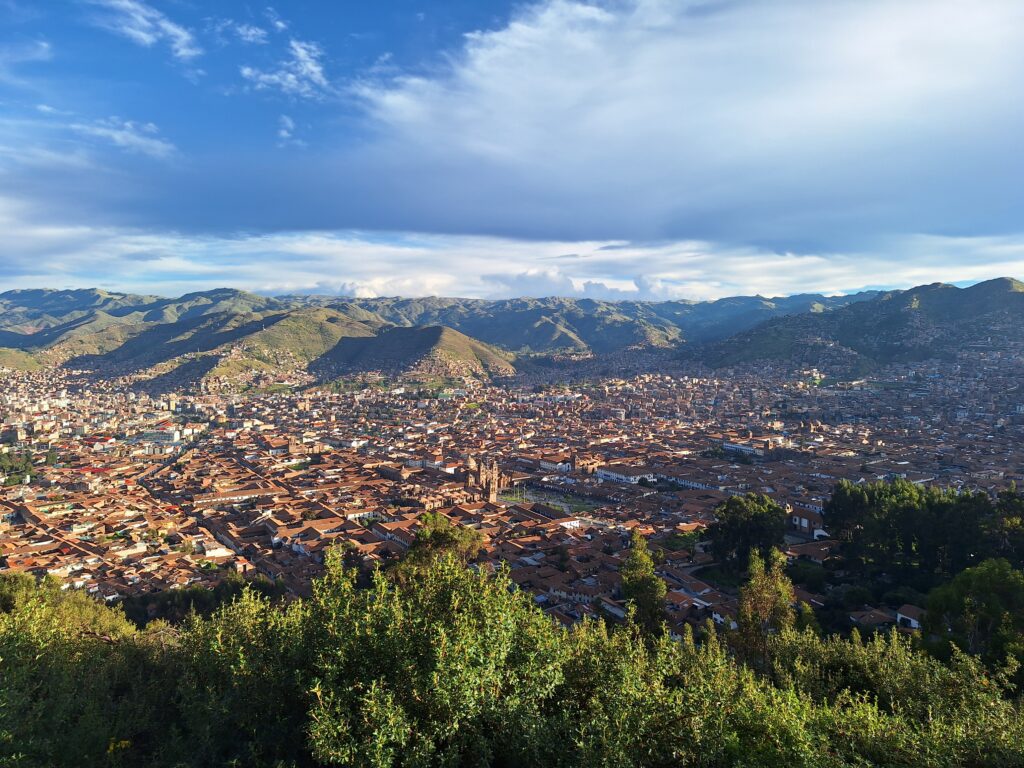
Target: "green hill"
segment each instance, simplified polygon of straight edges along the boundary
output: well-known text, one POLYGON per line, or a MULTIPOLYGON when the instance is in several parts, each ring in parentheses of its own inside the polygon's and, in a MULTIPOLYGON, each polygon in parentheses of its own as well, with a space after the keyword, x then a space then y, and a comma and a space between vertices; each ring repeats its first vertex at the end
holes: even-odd
POLYGON ((39 361, 33 356, 23 351, 6 348, 0 348, 0 368, 4 368, 22 371, 29 371, 38 369, 40 365, 39 361))
MULTIPOLYGON (((874 294, 859 294, 847 297, 799 296, 785 298, 739 297, 712 302, 667 301, 663 302, 615 301, 554 297, 538 299, 524 298, 495 301, 440 297, 359 299, 315 296, 268 297, 225 288, 168 298, 109 292, 97 289, 67 290, 17 290, 0 294, 0 346, 26 350, 51 350, 46 359, 57 360, 111 353, 139 336, 155 344, 162 334, 148 334, 154 327, 197 322, 208 316, 270 317, 290 312, 332 309, 350 320, 376 329, 386 324, 410 327, 445 326, 497 348, 516 353, 541 353, 563 352, 604 354, 632 348, 667 348, 687 341, 700 342, 722 338, 772 317, 818 309, 828 309, 869 298, 874 294)), ((324 337, 329 340, 333 333, 328 329, 324 337)))
POLYGON ((338 373, 350 371, 382 371, 431 376, 490 375, 512 375, 515 370, 509 355, 455 330, 439 326, 421 327, 390 327, 371 337, 345 337, 317 363, 320 370, 338 373))
POLYGON ((441 325, 453 328, 484 342, 510 351, 548 353, 557 351, 607 353, 634 347, 670 347, 685 341, 700 342, 726 337, 738 331, 747 329, 770 317, 841 306, 874 297, 874 292, 842 297, 808 295, 774 299, 759 297, 738 297, 709 302, 668 301, 662 302, 614 301, 554 297, 537 299, 527 298, 494 301, 429 297, 417 299, 388 298, 351 300, 345 305, 358 307, 397 325, 441 325))
POLYGON ((860 372, 885 363, 950 357, 959 349, 972 345, 1000 345, 1008 341, 1024 341, 1024 284, 1007 277, 962 288, 939 283, 921 286, 909 290, 887 292, 870 301, 856 303, 827 312, 807 313, 773 319, 750 330, 710 345, 698 353, 715 367, 763 361, 776 361, 802 365, 818 365, 823 362, 860 372))
POLYGON ((1023 283, 1005 277, 962 289, 938 284, 908 290, 832 297, 810 294, 779 298, 734 297, 708 302, 670 301, 659 302, 615 301, 557 297, 486 300, 435 297, 355 299, 315 296, 273 298, 227 288, 164 298, 95 290, 25 290, 0 293, 0 347, 29 353, 35 361, 109 372, 135 373, 160 365, 213 376, 308 367, 319 373, 335 371, 388 370, 449 375, 458 370, 471 375, 508 375, 513 355, 566 353, 605 355, 626 351, 689 348, 691 354, 719 366, 770 360, 812 363, 826 359, 860 371, 891 360, 916 359, 949 352, 949 340, 973 344, 989 337, 1015 338, 1024 291, 1023 283), (212 359, 180 367, 198 355, 212 359))
POLYGON ((310 362, 321 357, 335 347, 343 337, 371 337, 382 324, 378 321, 371 319, 364 321, 357 320, 337 310, 328 308, 308 308, 290 312, 282 318, 248 337, 246 345, 255 350, 266 352, 285 351, 299 361, 310 362))

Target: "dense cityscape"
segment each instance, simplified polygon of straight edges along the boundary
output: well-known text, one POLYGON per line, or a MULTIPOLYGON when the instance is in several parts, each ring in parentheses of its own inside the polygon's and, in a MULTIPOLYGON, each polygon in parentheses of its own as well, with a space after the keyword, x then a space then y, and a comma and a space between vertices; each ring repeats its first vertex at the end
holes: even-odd
MULTIPOLYGON (((5 569, 54 576, 107 602, 196 585, 213 586, 230 573, 263 576, 292 595, 307 595, 330 547, 340 547, 365 570, 399 559, 414 540, 426 512, 480 532, 484 546, 474 561, 479 567, 509 566, 512 579, 551 615, 568 624, 598 615, 625 616, 619 571, 635 529, 663 552, 657 573, 669 586, 664 605, 674 633, 708 620, 735 624, 736 584, 716 584, 706 532, 727 497, 764 493, 787 511, 786 556, 823 565, 836 544, 823 509, 838 480, 866 483, 901 478, 915 484, 996 493, 1024 479, 1024 395, 1020 388, 1021 347, 993 345, 965 351, 955 363, 902 365, 862 380, 829 383, 818 370, 782 372, 768 367, 648 374, 575 386, 494 386, 473 380, 433 390, 368 374, 341 393, 325 388, 252 395, 179 392, 155 397, 54 369, 5 375, 0 407, 4 458, 0 562, 5 569)), ((848 605, 854 624, 896 625, 901 605, 848 605)), ((803 592, 805 602, 823 607, 829 596, 803 592)), ((923 606, 908 606, 916 624, 923 606)))

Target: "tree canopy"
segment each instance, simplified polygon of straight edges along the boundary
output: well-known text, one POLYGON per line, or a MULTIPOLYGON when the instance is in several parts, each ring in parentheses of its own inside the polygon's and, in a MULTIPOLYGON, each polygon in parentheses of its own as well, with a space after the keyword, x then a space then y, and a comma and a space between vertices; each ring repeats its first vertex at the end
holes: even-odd
POLYGON ((929 633, 947 640, 968 653, 978 655, 990 662, 999 663, 1009 656, 1024 665, 1024 571, 1014 570, 1006 559, 991 559, 984 562, 957 575, 950 583, 937 588, 929 595, 926 618, 926 628, 929 633))
POLYGON ((1024 497, 1013 485, 993 499, 983 493, 918 485, 902 479, 892 481, 859 485, 843 480, 837 484, 824 510, 829 532, 843 543, 843 552, 852 568, 899 574, 901 581, 913 582, 919 590, 926 591, 989 558, 1005 558, 1016 568, 1024 567, 1024 497))
POLYGON ((1003 678, 957 650, 947 664, 915 649, 899 634, 863 642, 798 631, 776 615, 775 563, 759 571, 748 595, 750 626, 764 631, 764 663, 754 667, 737 658, 710 627, 696 639, 647 638, 637 622, 614 628, 595 620, 567 629, 551 620, 502 572, 493 575, 466 568, 454 552, 435 558, 405 582, 378 572, 370 588, 360 590, 336 551, 309 598, 281 604, 248 589, 207 617, 195 613, 178 626, 157 620, 140 630, 119 611, 51 582, 3 573, 0 582, 0 766, 374 766, 761 766, 1016 766, 1024 763, 1024 717, 1003 678))
POLYGON ((634 529, 631 535, 631 547, 621 570, 623 597, 635 608, 637 621, 650 634, 660 634, 664 616, 664 601, 667 589, 665 583, 655 572, 653 560, 649 551, 646 539, 634 529))
POLYGON ((750 554, 753 550, 766 558, 771 550, 782 545, 785 531, 786 511, 769 497, 762 494, 749 493, 742 496, 732 496, 715 509, 716 521, 710 530, 713 542, 712 549, 715 556, 725 567, 740 571, 746 570, 750 554))

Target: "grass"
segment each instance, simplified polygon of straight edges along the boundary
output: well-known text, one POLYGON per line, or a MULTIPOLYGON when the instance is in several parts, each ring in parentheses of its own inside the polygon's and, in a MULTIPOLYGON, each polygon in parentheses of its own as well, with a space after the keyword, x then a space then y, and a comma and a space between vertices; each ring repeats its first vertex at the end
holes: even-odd
POLYGON ((5 348, 0 348, 0 368, 7 368, 20 371, 33 371, 39 369, 40 365, 39 361, 30 354, 20 350, 5 348))
POLYGON ((701 569, 694 574, 698 578, 711 584, 717 586, 732 588, 738 588, 746 582, 742 574, 724 569, 717 565, 712 565, 701 569))
POLYGON ((507 503, 517 503, 521 501, 545 504, 563 509, 572 514, 582 514, 598 509, 597 505, 581 497, 570 494, 560 494, 552 492, 540 491, 524 488, 521 500, 517 494, 505 493, 499 495, 499 499, 507 503))
POLYGON ((700 538, 694 534, 674 533, 658 543, 665 549, 672 552, 684 550, 692 550, 700 538))

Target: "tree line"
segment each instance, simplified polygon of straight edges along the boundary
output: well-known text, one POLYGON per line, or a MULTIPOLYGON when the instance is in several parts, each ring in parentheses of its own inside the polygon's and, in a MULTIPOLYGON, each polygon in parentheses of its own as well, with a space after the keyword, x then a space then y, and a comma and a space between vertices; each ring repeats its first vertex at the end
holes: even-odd
MULTIPOLYGON (((941 659, 951 661, 955 649, 980 657, 994 669, 1010 658, 1024 666, 1024 495, 1013 485, 996 494, 922 486, 899 479, 889 482, 858 484, 840 480, 824 508, 824 524, 830 536, 838 541, 835 556, 822 567, 800 562, 786 568, 789 578, 813 591, 823 593, 826 603, 819 619, 833 633, 849 629, 849 610, 868 604, 899 606, 908 602, 926 609, 920 645, 941 659)), ((729 498, 716 510, 717 522, 710 528, 711 550, 724 570, 747 575, 751 558, 769 559, 772 552, 784 546, 787 512, 769 496, 753 493, 729 498)), ((1016 682, 1024 685, 1024 673, 1018 671, 1016 682)))

